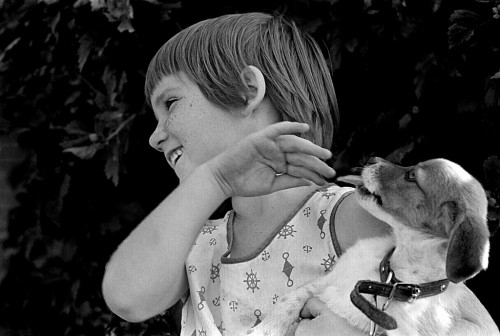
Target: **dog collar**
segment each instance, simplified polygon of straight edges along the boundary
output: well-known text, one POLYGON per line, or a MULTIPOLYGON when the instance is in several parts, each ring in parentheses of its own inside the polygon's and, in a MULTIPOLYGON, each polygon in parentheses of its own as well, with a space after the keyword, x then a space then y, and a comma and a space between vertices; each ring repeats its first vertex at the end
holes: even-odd
POLYGON ((372 293, 375 295, 379 295, 387 297, 390 297, 392 292, 393 299, 401 301, 413 302, 415 299, 436 295, 442 293, 448 288, 450 282, 448 279, 444 279, 420 284, 411 284, 400 281, 396 276, 390 265, 390 259, 395 250, 394 246, 386 255, 381 262, 379 268, 381 283, 375 282, 373 283, 384 285, 381 287, 374 290, 382 293, 372 293))
POLYGON ((373 321, 387 330, 391 330, 397 327, 396 320, 384 312, 392 300, 405 301, 411 303, 420 298, 424 298, 442 293, 448 288, 450 280, 446 279, 419 284, 404 283, 397 279, 390 265, 390 258, 396 248, 392 248, 381 261, 379 269, 381 282, 368 280, 362 280, 357 283, 354 289, 351 293, 351 302, 373 321), (370 294, 375 296, 382 296, 388 298, 381 310, 360 294, 370 294))

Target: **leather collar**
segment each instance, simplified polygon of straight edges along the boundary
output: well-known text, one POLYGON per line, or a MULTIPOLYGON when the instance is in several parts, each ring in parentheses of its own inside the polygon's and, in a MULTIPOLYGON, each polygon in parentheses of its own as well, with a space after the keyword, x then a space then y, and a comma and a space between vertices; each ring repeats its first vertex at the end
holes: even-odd
POLYGON ((396 276, 390 265, 390 258, 396 248, 392 248, 386 255, 381 262, 379 267, 380 277, 380 283, 376 282, 373 282, 376 288, 369 289, 368 286, 366 290, 371 292, 365 294, 372 294, 386 297, 390 297, 391 291, 394 291, 393 295, 394 295, 393 299, 404 301, 412 302, 417 299, 439 294, 445 291, 448 287, 450 282, 448 279, 444 279, 420 284, 411 284, 400 281, 396 276), (382 284, 382 287, 377 285, 382 284))
POLYGON ((364 280, 358 281, 354 289, 351 293, 351 302, 357 307, 374 322, 387 330, 391 330, 397 327, 396 321, 390 316, 383 311, 392 300, 405 301, 411 303, 420 298, 424 298, 442 293, 448 288, 450 280, 446 279, 431 282, 416 284, 404 283, 397 279, 390 265, 390 258, 396 248, 392 248, 386 255, 381 262, 379 267, 380 277, 380 281, 364 280), (370 294, 375 296, 381 296, 389 298, 382 309, 382 311, 364 297, 360 294, 370 294))

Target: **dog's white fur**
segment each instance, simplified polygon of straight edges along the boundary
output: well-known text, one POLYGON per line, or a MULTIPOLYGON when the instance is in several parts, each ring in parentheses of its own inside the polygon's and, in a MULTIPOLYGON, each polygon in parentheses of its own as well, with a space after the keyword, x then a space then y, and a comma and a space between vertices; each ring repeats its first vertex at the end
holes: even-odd
MULTIPOLYGON (((350 294, 358 280, 371 280, 380 281, 379 266, 381 261, 391 248, 396 247, 390 261, 396 277, 404 282, 418 284, 447 278, 452 281, 445 292, 435 296, 418 299, 412 303, 393 300, 385 311, 397 321, 398 329, 386 331, 387 335, 446 335, 452 326, 453 317, 458 316, 461 302, 471 293, 462 283, 487 267, 489 248, 489 234, 486 221, 487 203, 485 192, 477 180, 455 163, 442 159, 429 160, 412 167, 403 167, 378 159, 375 164, 365 167, 362 174, 364 188, 358 188, 357 197, 360 204, 376 217, 388 223, 393 229, 393 236, 360 240, 344 253, 330 273, 284 296, 270 315, 248 333, 254 336, 266 335, 277 336, 284 335, 291 324, 296 321, 305 302, 312 297, 320 298, 335 313, 346 319, 351 325, 364 332, 369 332, 370 320, 350 302, 350 294)), ((386 299, 378 298, 378 308, 386 299)), ((366 295, 366 299, 373 301, 373 296, 366 295)))

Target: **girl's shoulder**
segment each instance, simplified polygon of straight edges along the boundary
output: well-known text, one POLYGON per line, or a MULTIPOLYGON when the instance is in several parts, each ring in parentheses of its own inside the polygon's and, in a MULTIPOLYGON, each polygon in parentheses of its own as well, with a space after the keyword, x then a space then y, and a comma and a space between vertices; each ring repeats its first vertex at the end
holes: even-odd
POLYGON ((206 221, 206 222, 203 227, 213 227, 226 226, 229 220, 230 221, 231 221, 233 216, 234 216, 234 212, 232 210, 228 210, 222 217, 216 218, 212 218, 206 221))
POLYGON ((391 230, 390 226, 384 222, 376 218, 358 204, 355 193, 348 193, 339 204, 334 216, 337 238, 339 242, 342 253, 343 252, 357 241, 363 239, 386 235, 390 234, 391 230))

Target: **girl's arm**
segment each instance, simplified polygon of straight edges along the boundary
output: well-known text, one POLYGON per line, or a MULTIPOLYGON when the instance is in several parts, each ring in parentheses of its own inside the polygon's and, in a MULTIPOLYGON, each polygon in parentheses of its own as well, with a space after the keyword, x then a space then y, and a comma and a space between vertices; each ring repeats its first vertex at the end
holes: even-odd
POLYGON ((295 331, 295 336, 305 336, 309 335, 322 336, 366 336, 365 333, 353 328, 346 320, 329 310, 327 306, 323 302, 316 298, 313 298, 308 301, 302 310, 301 315, 304 319, 300 321, 295 331))
POLYGON ((115 252, 107 265, 102 286, 103 294, 107 304, 114 313, 126 320, 133 322, 141 321, 160 313, 177 302, 187 290, 187 282, 185 270, 185 260, 200 230, 209 217, 227 197, 213 179, 212 175, 207 166, 203 165, 196 169, 132 231, 128 238, 124 240, 115 252))
POLYGON ((269 194, 276 191, 310 184, 310 180, 319 185, 327 183, 325 177, 333 177, 335 171, 323 161, 332 155, 329 151, 293 134, 306 132, 310 129, 307 124, 280 122, 269 126, 244 138, 240 142, 209 161, 194 169, 190 174, 151 214, 145 218, 113 254, 106 268, 102 287, 105 300, 113 312, 128 321, 141 321, 160 313, 174 304, 188 290, 185 271, 185 260, 200 230, 209 217, 220 205, 226 199, 233 196, 256 196, 269 194))

